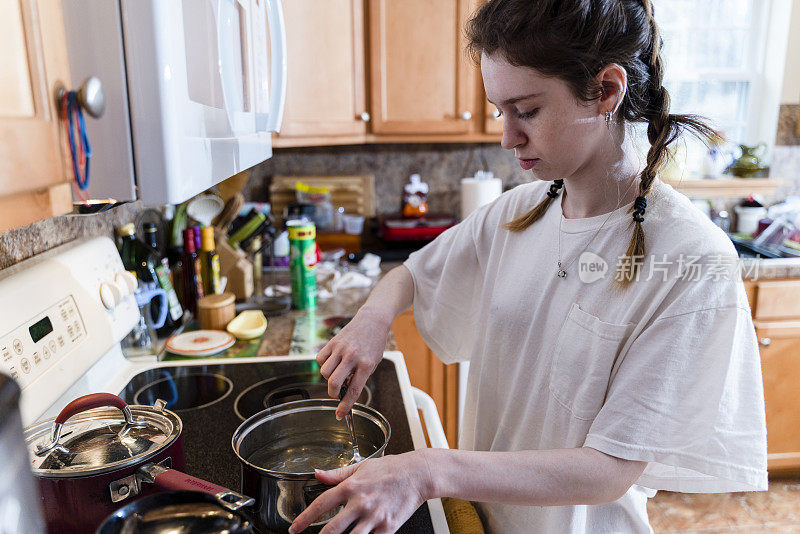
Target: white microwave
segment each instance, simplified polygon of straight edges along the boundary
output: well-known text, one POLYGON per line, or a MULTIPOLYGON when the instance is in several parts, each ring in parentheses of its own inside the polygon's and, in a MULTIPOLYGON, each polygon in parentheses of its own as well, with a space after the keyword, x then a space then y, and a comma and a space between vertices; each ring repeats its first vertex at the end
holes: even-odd
POLYGON ((88 191, 92 199, 141 200, 147 205, 181 202, 235 174, 271 157, 271 132, 279 131, 286 91, 286 59, 285 28, 280 0, 62 0, 71 78, 76 83, 92 75, 100 79, 106 99, 106 110, 100 118, 85 117, 92 153, 88 191))

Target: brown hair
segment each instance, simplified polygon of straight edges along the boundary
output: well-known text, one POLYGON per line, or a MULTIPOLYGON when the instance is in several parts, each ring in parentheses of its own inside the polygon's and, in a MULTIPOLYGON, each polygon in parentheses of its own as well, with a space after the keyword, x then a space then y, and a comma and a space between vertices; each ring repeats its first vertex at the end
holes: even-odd
MULTIPOLYGON (((498 53, 512 65, 530 67, 547 76, 557 77, 565 82, 579 99, 588 102, 602 97, 604 87, 594 79, 602 69, 615 62, 627 71, 628 85, 625 97, 619 107, 619 115, 624 121, 648 123, 647 134, 650 145, 640 183, 639 198, 631 210, 634 228, 624 261, 618 269, 617 280, 626 287, 636 276, 645 253, 645 238, 642 225, 646 204, 645 199, 659 170, 666 160, 668 146, 685 130, 689 130, 705 140, 711 140, 716 134, 698 116, 669 114, 670 97, 663 85, 664 68, 660 52, 663 44, 653 13, 652 0, 490 0, 479 9, 467 24, 468 49, 474 61, 479 64, 481 55, 498 53)), ((527 213, 505 225, 510 231, 521 231, 537 221, 545 212, 556 195, 548 194, 539 204, 527 213)))

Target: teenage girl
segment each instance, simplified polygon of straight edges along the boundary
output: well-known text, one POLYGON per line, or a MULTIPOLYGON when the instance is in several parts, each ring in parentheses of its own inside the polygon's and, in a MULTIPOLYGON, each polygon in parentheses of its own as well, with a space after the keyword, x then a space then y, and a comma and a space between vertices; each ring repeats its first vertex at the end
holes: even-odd
POLYGON ((445 233, 384 277, 352 321, 316 355, 333 398, 349 376, 352 383, 336 415, 349 409, 380 360, 394 317, 413 305, 417 328, 442 362, 471 362, 458 450, 427 449, 370 460, 316 476, 331 486, 294 521, 291 532, 300 532, 326 510, 345 505, 321 532, 335 534, 354 524, 353 534, 395 532, 426 499, 448 496, 475 501, 488 533, 650 533, 645 501, 657 491, 712 492, 763 490, 767 487, 764 403, 756 338, 734 248, 726 235, 680 194, 657 178, 670 146, 685 128, 707 138, 714 133, 696 117, 670 114, 670 99, 663 85, 662 44, 650 0, 490 0, 474 15, 467 28, 471 52, 480 64, 486 95, 504 117, 502 147, 513 152, 523 169, 531 171, 532 183, 516 187, 445 233), (644 123, 650 146, 645 160, 639 161, 631 125, 644 123))

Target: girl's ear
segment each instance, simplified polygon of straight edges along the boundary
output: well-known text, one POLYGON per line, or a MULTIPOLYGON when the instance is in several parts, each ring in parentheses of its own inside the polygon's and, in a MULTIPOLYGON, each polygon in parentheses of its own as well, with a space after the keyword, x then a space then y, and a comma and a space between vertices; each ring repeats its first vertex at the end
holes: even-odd
POLYGON ((619 108, 623 100, 627 87, 627 72, 623 67, 615 63, 612 63, 603 68, 596 77, 597 82, 601 88, 601 95, 598 103, 600 115, 610 111, 615 114, 619 108))

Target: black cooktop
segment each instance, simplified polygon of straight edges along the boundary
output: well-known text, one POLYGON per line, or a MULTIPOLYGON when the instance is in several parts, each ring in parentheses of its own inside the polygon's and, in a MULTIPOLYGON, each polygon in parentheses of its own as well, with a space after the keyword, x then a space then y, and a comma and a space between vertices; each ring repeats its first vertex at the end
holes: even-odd
MULTIPOLYGON (((234 362, 218 365, 195 365, 158 368, 138 373, 119 395, 129 404, 152 404, 159 398, 167 401, 167 408, 177 413, 183 421, 183 441, 187 473, 236 490, 241 490, 240 465, 232 449, 231 438, 244 419, 272 405, 302 398, 328 398, 324 381, 315 360, 296 360, 292 361, 254 363, 234 362)), ((384 415, 391 425, 391 436, 385 454, 398 454, 414 449, 394 364, 388 360, 382 360, 372 375, 359 401, 372 407, 384 415)), ((403 533, 434 533, 428 506, 425 502, 398 532, 403 533)))

